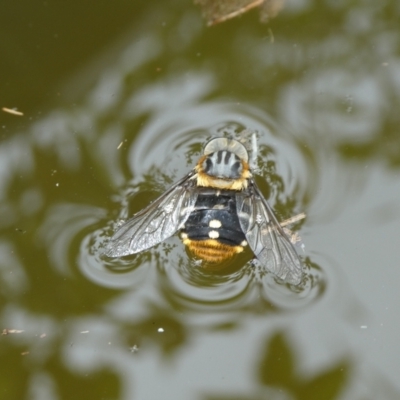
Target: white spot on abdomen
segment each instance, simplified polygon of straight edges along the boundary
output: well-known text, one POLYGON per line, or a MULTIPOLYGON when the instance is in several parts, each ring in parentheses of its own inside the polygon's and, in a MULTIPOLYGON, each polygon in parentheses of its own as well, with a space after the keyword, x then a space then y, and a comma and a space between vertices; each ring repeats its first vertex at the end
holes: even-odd
POLYGON ((217 239, 219 237, 219 233, 217 231, 213 230, 211 230, 208 235, 210 235, 208 236, 212 239, 217 239))
POLYGON ((220 228, 222 225, 221 221, 214 219, 209 222, 209 227, 214 228, 220 228))

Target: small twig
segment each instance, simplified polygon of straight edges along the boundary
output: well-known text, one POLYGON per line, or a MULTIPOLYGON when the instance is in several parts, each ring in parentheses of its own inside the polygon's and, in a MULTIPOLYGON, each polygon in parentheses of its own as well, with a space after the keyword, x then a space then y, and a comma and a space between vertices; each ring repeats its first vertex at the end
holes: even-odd
POLYGON ((21 112, 14 109, 6 108, 8 107, 3 107, 2 110, 3 111, 10 114, 18 116, 22 116, 25 115, 21 112))
POLYGON ((24 330, 8 329, 3 329, 2 333, 0 334, 5 335, 16 333, 20 333, 24 332, 24 330))
POLYGON ((288 219, 279 224, 283 227, 291 224, 305 218, 306 216, 305 212, 301 213, 288 219))
POLYGON ((208 26, 211 26, 220 23, 244 13, 251 9, 261 5, 263 4, 265 0, 256 0, 251 3, 239 9, 227 14, 223 16, 208 22, 208 26))

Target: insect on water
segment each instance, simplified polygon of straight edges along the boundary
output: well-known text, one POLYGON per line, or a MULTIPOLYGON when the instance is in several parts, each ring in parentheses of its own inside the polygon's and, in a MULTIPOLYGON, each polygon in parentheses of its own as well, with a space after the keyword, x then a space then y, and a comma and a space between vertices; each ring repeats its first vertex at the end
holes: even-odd
MULTIPOLYGON (((237 140, 223 137, 216 137, 207 142, 203 152, 194 169, 147 207, 136 214, 118 229, 108 244, 105 254, 110 257, 120 257, 144 251, 167 239, 178 231, 183 242, 195 256, 210 264, 220 263, 243 251, 245 246, 249 246, 261 265, 285 282, 296 285, 301 282, 303 271, 302 264, 293 245, 254 181, 252 173, 254 157, 249 161, 249 154, 245 146, 237 140)), ((253 146, 255 146, 255 135, 253 135, 253 146)))

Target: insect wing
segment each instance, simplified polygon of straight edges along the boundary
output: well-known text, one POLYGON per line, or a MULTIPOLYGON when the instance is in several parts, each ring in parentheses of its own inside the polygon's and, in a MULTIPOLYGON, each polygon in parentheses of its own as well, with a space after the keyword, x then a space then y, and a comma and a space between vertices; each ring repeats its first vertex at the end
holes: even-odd
POLYGON ((119 257, 140 252, 156 245, 174 234, 185 222, 194 208, 197 196, 194 183, 190 178, 194 174, 190 173, 147 207, 138 213, 119 228, 112 238, 107 247, 105 254, 110 257, 119 257))
POLYGON ((250 182, 250 186, 248 191, 237 194, 237 210, 241 227, 246 237, 248 243, 253 252, 262 265, 281 279, 286 282, 296 285, 300 283, 303 271, 301 262, 293 245, 288 238, 277 220, 272 210, 264 198, 254 182, 250 182))

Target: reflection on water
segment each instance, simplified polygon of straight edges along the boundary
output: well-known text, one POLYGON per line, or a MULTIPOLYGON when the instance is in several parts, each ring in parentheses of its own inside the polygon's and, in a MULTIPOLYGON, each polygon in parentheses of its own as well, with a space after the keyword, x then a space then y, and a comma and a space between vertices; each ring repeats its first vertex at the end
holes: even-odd
POLYGON ((323 294, 324 285, 318 268, 307 269, 307 274, 300 285, 296 287, 280 284, 278 280, 254 262, 249 261, 243 265, 243 261, 239 261, 236 265, 237 271, 222 271, 218 274, 205 271, 201 266, 185 262, 181 269, 171 268, 167 271, 167 278, 164 282, 163 288, 166 298, 175 303, 180 303, 187 310, 202 312, 209 310, 224 312, 225 323, 231 323, 234 315, 242 313, 253 313, 257 314, 276 313, 299 309, 310 304, 323 294))
POLYGON ((47 215, 43 223, 38 232, 38 240, 46 246, 48 256, 53 267, 60 273, 64 275, 70 275, 74 266, 76 261, 71 257, 77 251, 72 247, 77 245, 81 239, 83 231, 87 230, 100 220, 104 218, 105 214, 103 210, 87 206, 75 204, 59 204, 48 210, 47 215))
MULTIPOLYGON (((263 343, 259 345, 263 347, 261 350, 257 370, 257 377, 260 384, 264 386, 265 394, 275 399, 289 399, 308 400, 312 396, 326 400, 333 400, 340 397, 341 393, 347 385, 351 371, 351 361, 347 358, 339 359, 330 367, 323 370, 305 374, 297 364, 295 355, 282 331, 276 331, 263 343)), ((210 395, 205 398, 212 400, 220 400, 237 398, 233 395, 227 396, 210 395)), ((255 391, 247 394, 241 398, 250 400, 259 398, 258 393, 255 391)))
MULTIPOLYGON (((350 7, 323 1, 319 7, 303 1, 276 20, 274 44, 265 28, 245 19, 206 32, 193 10, 182 7, 179 15, 160 3, 157 16, 147 7, 140 11, 151 16, 129 39, 123 51, 108 65, 101 64, 101 74, 90 68, 93 86, 76 82, 86 88, 74 106, 66 105, 26 122, 23 129, 5 133, 0 144, 0 319, 3 328, 1 356, 10 379, 1 381, 8 399, 67 398, 83 392, 86 398, 216 398, 275 398, 321 399, 322 394, 336 400, 344 390, 349 398, 399 399, 396 386, 398 326, 396 322, 398 262, 396 227, 398 183, 373 165, 374 158, 382 158, 391 166, 397 165, 397 110, 395 104, 399 73, 397 52, 398 28, 385 27, 377 8, 358 3, 350 7), (177 236, 144 253, 118 260, 106 260, 101 254, 116 225, 148 204, 193 167, 207 137, 247 128, 257 131, 259 140, 258 183, 281 220, 305 211, 308 219, 294 227, 301 234, 306 250, 298 248, 308 273, 299 288, 283 285, 254 262, 249 251, 235 258, 225 270, 208 271, 189 256, 177 236), (389 193, 393 201, 390 217, 375 212, 389 193), (315 21, 332 21, 329 27, 315 21), (375 39, 375 46, 363 46, 375 39), (379 23, 371 25, 372 15, 379 23)), ((383 7, 398 17, 390 1, 383 7)))

